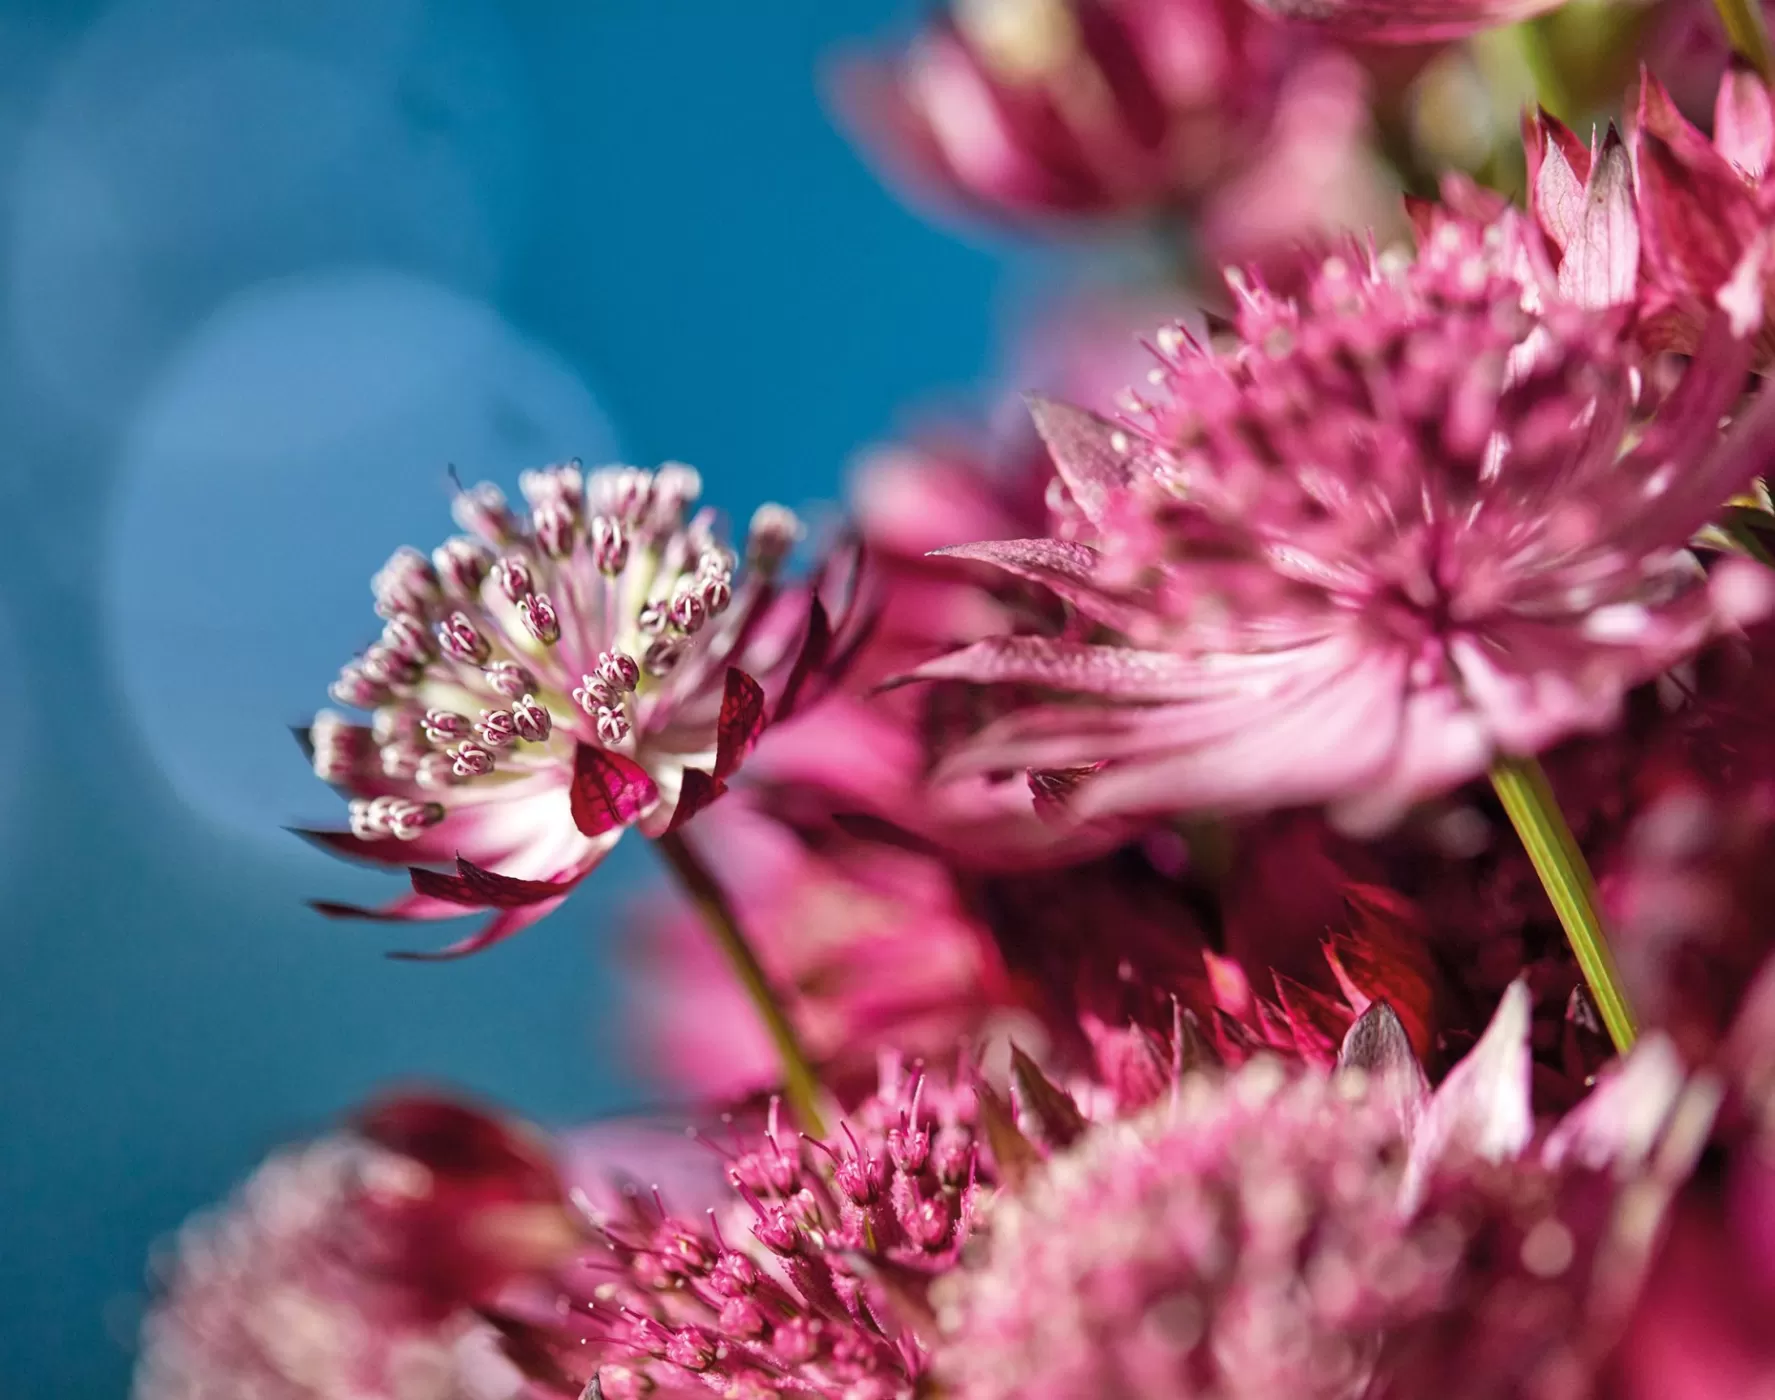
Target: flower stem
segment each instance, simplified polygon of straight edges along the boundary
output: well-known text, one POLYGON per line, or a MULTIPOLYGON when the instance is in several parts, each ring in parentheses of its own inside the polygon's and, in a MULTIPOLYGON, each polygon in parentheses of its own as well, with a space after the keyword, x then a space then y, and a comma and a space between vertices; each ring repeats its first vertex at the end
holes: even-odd
POLYGON ((1491 781, 1546 890, 1573 949, 1600 1014, 1617 1051, 1625 1053, 1635 1041, 1638 1030, 1602 927, 1592 875, 1560 810, 1542 766, 1533 758, 1498 758, 1491 769, 1491 781))
POLYGON ((1729 40, 1735 52, 1747 61, 1766 82, 1775 82, 1775 53, 1771 47, 1770 37, 1759 0, 1715 0, 1715 5, 1721 17, 1729 40))
POLYGON ((654 842, 683 886, 765 1026, 783 1066, 786 1097, 805 1131, 815 1137, 824 1137, 825 1129, 817 1104, 821 1093, 818 1078, 796 1031, 740 925, 735 912, 718 882, 680 833, 668 833, 654 842))

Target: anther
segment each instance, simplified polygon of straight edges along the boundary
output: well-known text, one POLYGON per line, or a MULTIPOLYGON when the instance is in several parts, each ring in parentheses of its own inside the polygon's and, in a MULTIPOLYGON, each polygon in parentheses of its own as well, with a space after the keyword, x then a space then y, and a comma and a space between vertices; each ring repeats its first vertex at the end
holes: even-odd
POLYGON ((638 612, 636 621, 637 629, 648 636, 657 636, 664 632, 670 621, 669 605, 659 601, 648 601, 638 612))
POLYGON ((528 563, 521 556, 509 554, 500 558, 493 566, 492 575, 501 592, 508 602, 515 604, 526 595, 534 591, 534 580, 528 563))
POLYGON ((401 546, 373 577, 371 583, 378 615, 387 618, 398 612, 422 612, 439 598, 440 584, 437 573, 423 554, 410 546, 401 546))
POLYGON ((445 746, 466 736, 471 728, 469 720, 461 714, 440 708, 428 709, 423 717, 422 724, 425 738, 434 745, 445 746))
POLYGON ((546 553, 557 560, 571 554, 575 544, 578 521, 574 508, 563 499, 556 498, 543 501, 532 512, 532 526, 537 539, 546 553))
POLYGON ((339 703, 363 709, 371 709, 389 697, 388 687, 369 676, 359 662, 353 661, 342 667, 338 676, 329 688, 329 695, 339 703))
POLYGON ((724 573, 708 577, 701 582, 701 599, 708 616, 715 616, 725 611, 731 602, 732 596, 731 578, 724 573))
POLYGON ((452 515, 459 527, 497 546, 505 543, 513 535, 513 518, 503 492, 493 483, 484 482, 458 492, 452 503, 452 515))
POLYGON ((614 690, 620 692, 629 692, 636 689, 641 674, 639 665, 633 656, 621 651, 610 651, 599 653, 596 672, 597 677, 614 690))
POLYGON ((595 567, 605 576, 616 576, 626 567, 629 553, 628 534, 620 520, 614 516, 600 514, 591 520, 588 529, 592 558, 595 567))
POLYGON ((452 750, 453 772, 459 777, 466 778, 487 775, 495 769, 495 757, 491 750, 472 740, 465 740, 452 750))
POLYGON ((420 618, 409 612, 396 612, 387 618, 382 635, 382 644, 419 665, 429 661, 434 654, 432 640, 420 618))
POLYGON ((550 711, 538 702, 532 694, 527 693, 512 706, 511 716, 517 735, 530 742, 541 743, 548 739, 552 731, 552 716, 550 711))
POLYGON ((437 624, 436 631, 441 648, 448 655, 461 662, 484 665, 490 657, 491 644, 465 613, 457 610, 447 619, 437 624))
POLYGON ((683 654, 686 644, 679 638, 661 638, 650 644, 642 659, 642 668, 647 675, 657 678, 667 674, 677 665, 683 654))
POLYGON ((384 776, 397 781, 410 781, 416 776, 419 765, 429 752, 422 744, 410 741, 400 741, 386 744, 379 751, 380 766, 384 776))
POLYGON ((454 536, 433 550, 432 560, 446 593, 459 600, 475 599, 493 563, 493 554, 479 541, 462 536, 454 536))
POLYGON ((364 675, 373 682, 392 688, 410 686, 418 680, 423 668, 422 664, 381 641, 368 647, 357 663, 364 675))
POLYGON ((495 692, 507 699, 515 699, 538 688, 536 678, 525 667, 515 662, 503 659, 490 662, 483 670, 483 678, 495 692))
POLYGON ((626 715, 621 709, 612 707, 599 710, 596 715, 596 731, 601 742, 607 745, 617 745, 627 739, 631 731, 631 725, 626 715))
POLYGON ((519 600, 517 606, 520 617, 526 629, 533 638, 545 645, 552 645, 559 641, 561 630, 559 616, 547 594, 533 593, 519 600))
POLYGON ((708 612, 699 593, 695 590, 695 585, 688 580, 680 582, 672 600, 670 611, 672 622, 687 635, 693 634, 701 629, 708 619, 708 612))
POLYGON ((454 785, 459 779, 455 771, 454 760, 446 753, 433 752, 426 755, 419 763, 414 775, 414 780, 418 786, 431 790, 441 789, 454 785))
POLYGON ((794 512, 778 504, 766 503, 756 510, 748 528, 747 555, 751 567, 772 572, 779 566, 802 534, 802 524, 794 512))
POLYGON ((501 709, 483 709, 475 726, 475 732, 482 744, 491 749, 498 749, 515 743, 518 736, 515 721, 511 712, 501 709))
POLYGON ((582 679, 582 685, 573 689, 572 698, 586 714, 595 717, 602 710, 615 705, 619 695, 608 683, 593 675, 584 675, 582 679))

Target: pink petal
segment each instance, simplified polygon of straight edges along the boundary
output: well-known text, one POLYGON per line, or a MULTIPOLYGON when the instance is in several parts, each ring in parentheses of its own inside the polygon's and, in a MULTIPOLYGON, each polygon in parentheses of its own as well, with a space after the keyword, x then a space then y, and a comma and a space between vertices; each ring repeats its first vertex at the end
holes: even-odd
POLYGON ((1471 1156, 1497 1162, 1521 1155, 1533 1137, 1534 1123, 1530 1099, 1532 1067, 1529 1039, 1532 1006, 1526 984, 1519 979, 1510 985, 1484 1034, 1431 1097, 1410 1151, 1404 1193, 1409 1202, 1422 1190, 1438 1163, 1450 1157, 1471 1156))
POLYGON ((1584 182, 1551 134, 1537 133, 1539 144, 1530 147, 1533 161, 1538 165, 1531 182, 1531 203, 1540 225, 1558 249, 1564 251, 1581 226, 1584 202, 1584 182))
POLYGON ((660 798, 653 779, 634 760, 594 745, 582 743, 576 749, 574 774, 570 791, 570 803, 573 820, 582 834, 595 838, 619 827, 631 825, 660 798))
POLYGON ((692 818, 726 792, 728 785, 722 780, 698 768, 686 768, 682 775, 678 800, 670 820, 661 834, 668 834, 679 829, 692 818))
POLYGON ((1039 396, 1030 396, 1028 405, 1037 430, 1048 449, 1058 472, 1080 511, 1094 524, 1101 524, 1112 494, 1125 488, 1131 479, 1126 431, 1096 414, 1039 396))
POLYGON ((950 679, 982 684, 1023 683, 1059 690, 1136 700, 1164 700, 1190 694, 1200 670, 1175 654, 1052 640, 1039 637, 992 637, 924 663, 906 677, 908 681, 950 679))
POLYGON ((1770 91, 1756 73, 1735 62, 1721 82, 1716 101, 1714 132, 1714 144, 1724 157, 1754 181, 1760 181, 1766 173, 1775 141, 1775 116, 1772 112, 1770 91))
POLYGON ((717 729, 717 754, 714 776, 717 781, 723 780, 736 770, 754 745, 766 724, 764 690, 755 680, 737 667, 728 667, 717 729))
POLYGON ((427 951, 409 950, 395 951, 388 954, 391 959, 407 961, 446 961, 458 959, 484 950, 512 936, 539 921, 559 906, 560 897, 517 908, 503 910, 471 935, 441 949, 427 951))
POLYGON ((1429 1084, 1401 1021, 1386 1002, 1375 1002, 1358 1018, 1345 1035, 1337 1060, 1339 1070, 1360 1070, 1367 1078, 1369 1099, 1385 1104, 1395 1113, 1408 1142, 1415 1136, 1422 1113, 1430 1097, 1429 1084))
MULTIPOLYGON (((1632 168, 1624 145, 1616 129, 1611 125, 1577 205, 1557 277, 1561 294, 1580 305, 1600 308, 1632 301, 1639 271, 1639 223, 1634 201, 1632 168)), ((1542 174, 1564 165, 1564 158, 1551 151, 1542 174)))
POLYGON ((1672 1041, 1655 1032, 1642 1036, 1627 1056, 1604 1069, 1591 1093, 1550 1133, 1542 1149, 1542 1160, 1556 1168, 1568 1163, 1596 1171, 1618 1165, 1634 1169, 1649 1157, 1685 1086, 1685 1069, 1672 1041))
POLYGON ((818 595, 810 598, 808 619, 801 646, 778 703, 775 719, 779 723, 794 714, 809 678, 825 664, 831 647, 833 631, 826 608, 818 595))
POLYGON ((1029 581, 1043 585, 1061 599, 1095 621, 1126 631, 1129 620, 1143 616, 1141 611, 1122 602, 1097 587, 1093 580, 1100 554, 1086 545, 1046 539, 1024 539, 982 542, 955 546, 933 551, 934 556, 986 563, 1029 581))

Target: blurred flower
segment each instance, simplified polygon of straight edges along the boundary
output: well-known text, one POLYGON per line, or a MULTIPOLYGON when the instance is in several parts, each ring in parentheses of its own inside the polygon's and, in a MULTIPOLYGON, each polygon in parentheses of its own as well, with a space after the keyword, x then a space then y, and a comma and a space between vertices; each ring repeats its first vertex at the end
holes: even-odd
POLYGON ((383 637, 343 669, 331 692, 340 703, 374 711, 369 726, 323 711, 306 734, 317 773, 350 795, 350 831, 304 833, 338 853, 412 868, 413 893, 378 912, 323 902, 323 913, 391 920, 448 918, 479 909, 497 911, 480 931, 434 956, 458 956, 487 947, 549 913, 633 825, 653 837, 675 828, 717 796, 768 722, 791 710, 834 635, 816 585, 779 590, 776 576, 801 527, 781 506, 760 507, 749 531, 745 571, 717 539, 710 511, 690 513, 701 487, 692 468, 671 464, 658 469, 553 467, 522 476, 529 516, 512 511, 497 488, 486 484, 458 493, 454 513, 463 530, 431 555, 400 549, 372 582, 383 637))
POLYGON ((139 1400, 233 1400, 250 1395, 261 1400, 459 1400, 495 1392, 479 1378, 512 1380, 468 1310, 515 1279, 569 1258, 579 1238, 546 1155, 514 1130, 466 1109, 430 1099, 393 1100, 368 1115, 358 1132, 273 1156, 221 1212, 185 1226, 164 1291, 146 1322, 135 1392, 139 1400))
POLYGON ((1482 29, 1513 24, 1558 7, 1562 0, 1256 0, 1260 6, 1283 20, 1323 27, 1341 40, 1409 44, 1459 39, 1482 29))
POLYGON ((1727 436, 1716 426, 1737 404, 1751 347, 1720 315, 1679 386, 1648 423, 1635 422, 1636 363, 1619 337, 1620 317, 1548 298, 1523 226, 1509 214, 1489 228, 1447 219, 1416 260, 1328 261, 1299 303, 1242 285, 1237 348, 1216 353, 1179 330, 1160 335, 1157 379, 1167 398, 1120 426, 1060 405, 1041 405, 1038 418, 1072 497, 1053 538, 977 544, 952 552, 1046 586, 1077 614, 1067 633, 990 638, 918 667, 910 677, 1020 687, 1058 698, 1020 705, 959 748, 945 766, 955 776, 1023 768, 1067 775, 1065 806, 1077 819, 1196 810, 1237 811, 1322 803, 1349 829, 1384 828, 1412 802, 1482 773, 1497 754, 1534 754, 1567 733, 1609 725, 1626 691, 1769 605, 1768 575, 1749 562, 1727 561, 1705 575, 1685 547, 1694 533, 1763 467, 1775 433, 1775 400, 1754 402, 1727 436))
POLYGON ((1640 234, 1643 250, 1642 334, 1653 347, 1694 353, 1715 304, 1726 306, 1744 334, 1755 333, 1757 363, 1765 368, 1775 354, 1775 330, 1764 320, 1775 286, 1775 184, 1767 179, 1775 132, 1769 89, 1752 73, 1734 65, 1719 86, 1711 141, 1681 115, 1660 83, 1648 74, 1643 78, 1633 140, 1639 187, 1640 234))
POLYGON ((587 1207, 600 1242, 558 1275, 533 1307, 516 1307, 498 1317, 512 1359, 548 1392, 576 1397, 592 1377, 609 1400, 652 1394, 800 1394, 857 1400, 910 1396, 928 1368, 925 1291, 930 1278, 953 1267, 995 1171, 975 1091, 906 1070, 891 1056, 883 1062, 880 1089, 847 1116, 842 1136, 825 1143, 780 1135, 773 1115, 760 1133, 736 1138, 729 1163, 730 1201, 698 1221, 673 1214, 663 1200, 634 1194, 614 1208, 587 1207))
POLYGON ((1255 12, 1234 0, 953 0, 903 53, 843 64, 834 83, 835 100, 869 147, 917 190, 1002 217, 1118 213, 1171 205, 1200 193, 1237 162, 1267 118, 1275 33, 1255 12))
POLYGON ((1338 1072, 1291 1071, 1266 1058, 1228 1075, 1193 1073, 1143 1116, 1093 1127, 992 1212, 983 1262, 949 1276, 939 1287, 940 1372, 963 1400, 1018 1396, 1231 1397, 1349 1400, 1362 1396, 1518 1397, 1594 1361, 1611 1340, 1624 1286, 1630 1299, 1651 1222, 1609 1178, 1640 1173, 1682 1089, 1664 1046, 1649 1045, 1539 1148, 1532 1148, 1526 991, 1514 987, 1472 1055, 1430 1097, 1397 1024, 1378 1008, 1351 1030, 1338 1072))

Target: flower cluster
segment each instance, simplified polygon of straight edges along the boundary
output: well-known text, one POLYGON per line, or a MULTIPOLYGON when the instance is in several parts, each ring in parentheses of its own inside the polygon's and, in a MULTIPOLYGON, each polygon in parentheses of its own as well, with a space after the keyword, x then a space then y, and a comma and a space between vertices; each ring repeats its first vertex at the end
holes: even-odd
POLYGON ((523 475, 528 514, 519 515, 491 483, 458 492, 453 512, 462 530, 431 553, 399 549, 371 582, 382 636, 343 668, 330 690, 335 701, 372 714, 368 725, 324 710, 304 734, 317 774, 350 795, 350 830, 308 834, 331 849, 373 861, 412 866, 412 894, 377 912, 323 903, 326 913, 399 920, 455 917, 479 908, 496 911, 480 931, 444 952, 449 957, 483 949, 549 913, 633 825, 652 837, 674 829, 718 796, 769 720, 789 712, 832 638, 830 619, 812 587, 783 590, 777 576, 801 529, 791 512, 768 504, 752 518, 743 565, 719 540, 711 513, 695 510, 701 479, 688 467, 672 463, 659 469, 552 467, 523 475))
MULTIPOLYGON (((273 1159, 219 1219, 187 1230, 144 1333, 142 1400, 246 1394, 293 1400, 727 1399, 1728 1400, 1775 1392, 1775 933, 1775 741, 1767 710, 1775 642, 1775 402, 1763 378, 1775 360, 1775 107, 1754 12, 1730 4, 1734 59, 1703 126, 1651 75, 1588 137, 1539 110, 1460 170, 1427 168, 1424 111, 1453 75, 1486 82, 1503 48, 1454 42, 1547 4, 1417 0, 951 0, 912 39, 839 77, 841 102, 876 154, 930 193, 1027 230, 1090 214, 1120 279, 1163 278, 1088 313, 1036 319, 1017 374, 1032 400, 870 452, 852 490, 853 531, 802 579, 785 568, 801 527, 769 505, 730 552, 685 466, 527 472, 521 511, 486 484, 456 494, 457 535, 429 555, 402 549, 373 581, 382 635, 343 670, 304 739, 316 771, 349 799, 347 829, 306 834, 339 853, 409 868, 412 893, 381 910, 321 909, 395 921, 491 912, 447 957, 482 949, 552 912, 631 826, 656 843, 681 888, 640 899, 620 933, 631 986, 615 1038, 692 1137, 575 1152, 439 1098, 390 1100, 341 1137, 273 1159), (1387 219, 1368 197, 1390 180, 1417 192, 1387 219)), ((1522 34, 1570 116, 1649 28, 1620 5, 1549 17, 1522 34)))

